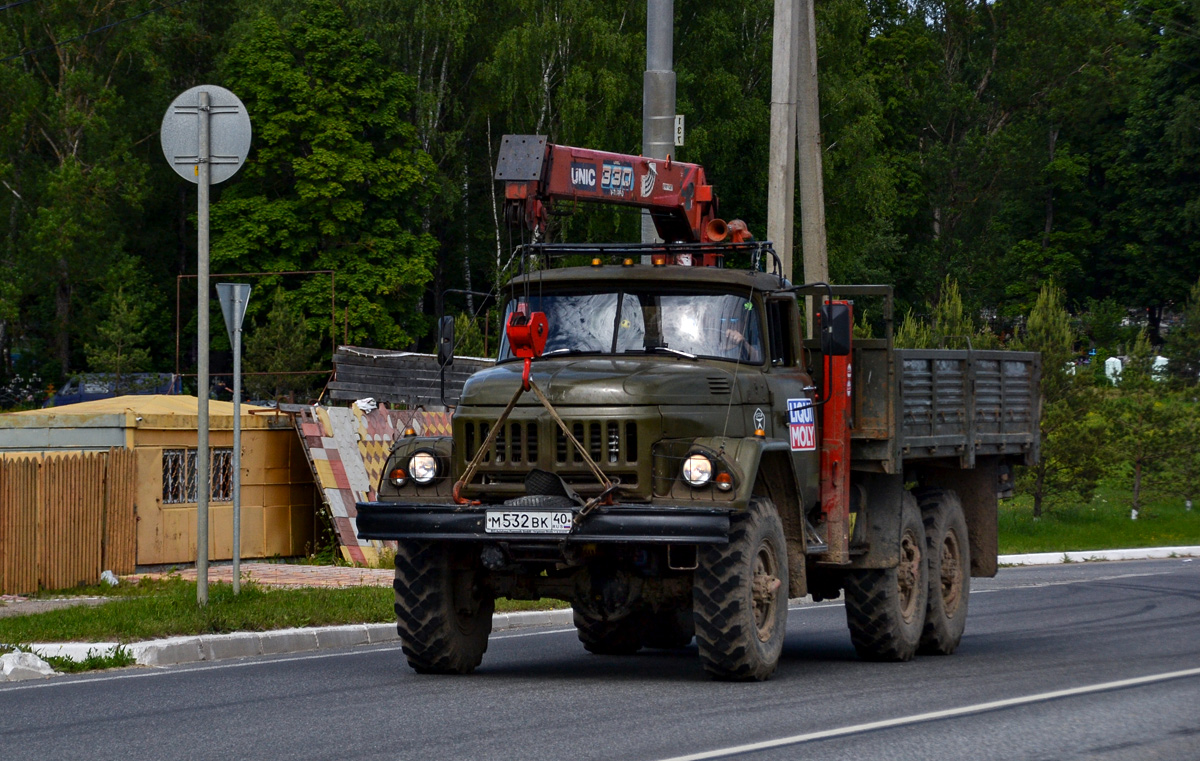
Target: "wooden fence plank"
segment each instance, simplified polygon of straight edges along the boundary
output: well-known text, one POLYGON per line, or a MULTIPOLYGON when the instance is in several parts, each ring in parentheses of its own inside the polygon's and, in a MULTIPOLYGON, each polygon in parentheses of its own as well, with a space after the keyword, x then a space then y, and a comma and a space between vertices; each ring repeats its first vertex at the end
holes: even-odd
POLYGON ((6 459, 0 462, 0 594, 27 594, 37 591, 38 585, 36 548, 37 534, 37 483, 39 463, 36 459, 6 459))
POLYGON ((111 448, 107 456, 105 481, 106 489, 103 520, 104 538, 101 566, 119 575, 133 573, 136 565, 136 524, 135 503, 136 481, 136 456, 134 450, 121 448, 111 448))

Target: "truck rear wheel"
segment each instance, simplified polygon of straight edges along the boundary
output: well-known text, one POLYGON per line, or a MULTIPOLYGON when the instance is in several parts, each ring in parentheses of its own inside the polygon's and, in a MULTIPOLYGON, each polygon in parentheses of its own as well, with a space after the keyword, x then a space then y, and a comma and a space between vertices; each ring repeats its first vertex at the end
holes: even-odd
POLYGON ((844 581, 845 605, 852 643, 861 658, 878 661, 908 661, 916 653, 923 629, 928 595, 928 565, 925 555, 926 538, 920 510, 914 497, 906 491, 902 498, 900 554, 898 567, 884 569, 860 569, 847 572, 844 581))
POLYGON ((409 665, 419 673, 466 674, 478 667, 487 648, 494 609, 494 599, 480 584, 479 571, 466 562, 464 568, 455 567, 445 546, 420 542, 400 541, 395 558, 395 607, 398 634, 409 665))
POLYGON ((695 630, 700 657, 706 671, 716 679, 744 681, 768 679, 776 669, 782 649, 786 626, 788 591, 787 549, 782 524, 773 502, 765 498, 753 498, 746 512, 732 517, 728 544, 709 546, 702 552, 693 587, 695 630))
POLYGON ((967 618, 970 577, 970 554, 967 528, 960 501, 955 492, 941 489, 924 489, 918 495, 925 529, 929 592, 925 622, 919 645, 919 653, 947 655, 954 651, 961 640, 967 618))
POLYGON ((645 623, 641 633, 641 643, 644 647, 659 649, 679 649, 689 646, 695 635, 695 622, 691 606, 681 606, 675 608, 649 612, 645 615, 645 623))
POLYGON ((638 615, 630 614, 614 620, 606 620, 590 614, 578 607, 573 606, 573 616, 579 639, 590 653, 602 655, 630 655, 636 653, 642 646, 640 635, 638 615))

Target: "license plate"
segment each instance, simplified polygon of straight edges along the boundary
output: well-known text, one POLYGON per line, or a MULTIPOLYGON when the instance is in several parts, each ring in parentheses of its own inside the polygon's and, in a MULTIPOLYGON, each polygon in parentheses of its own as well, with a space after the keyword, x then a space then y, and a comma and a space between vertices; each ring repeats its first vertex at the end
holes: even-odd
POLYGON ((547 511, 543 510, 494 510, 486 512, 485 529, 486 533, 532 533, 565 534, 570 532, 573 520, 572 512, 568 510, 547 511))

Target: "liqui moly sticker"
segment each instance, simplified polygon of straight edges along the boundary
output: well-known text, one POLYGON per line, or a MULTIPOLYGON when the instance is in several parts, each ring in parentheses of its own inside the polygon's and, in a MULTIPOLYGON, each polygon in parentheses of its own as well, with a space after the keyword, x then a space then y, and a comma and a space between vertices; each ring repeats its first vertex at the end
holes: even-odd
POLYGON ((787 399, 790 447, 791 451, 812 451, 816 449, 815 421, 812 403, 811 399, 787 399))

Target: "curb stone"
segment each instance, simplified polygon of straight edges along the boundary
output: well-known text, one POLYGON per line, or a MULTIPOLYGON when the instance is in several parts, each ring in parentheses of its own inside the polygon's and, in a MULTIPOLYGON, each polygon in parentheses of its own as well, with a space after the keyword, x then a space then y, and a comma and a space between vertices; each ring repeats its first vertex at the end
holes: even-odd
POLYGON ((1092 561, 1113 561, 1143 559, 1162 559, 1174 557, 1200 557, 1200 546, 1176 546, 1133 549, 1033 553, 998 556, 999 565, 1023 566, 1028 565, 1053 565, 1068 562, 1074 563, 1092 561))
MULTIPOLYGON (((262 632, 239 632, 230 634, 175 637, 127 644, 138 665, 156 667, 264 655, 276 655, 399 641, 394 623, 377 623, 339 626, 285 629, 262 632)), ((1033 553, 998 556, 998 564, 1006 566, 1052 565, 1073 562, 1200 557, 1200 545, 1135 549, 1033 553)), ((496 632, 528 627, 573 625, 573 612, 570 608, 545 611, 529 611, 494 614, 492 630, 496 632)), ((44 656, 65 656, 77 660, 85 659, 90 651, 105 653, 119 643, 113 642, 95 643, 47 643, 30 645, 31 649, 44 656)), ((792 600, 791 606, 802 604, 802 600, 792 600)))
MULTIPOLYGON (((237 632, 229 634, 176 637, 134 643, 127 645, 137 664, 144 666, 165 666, 264 655, 276 655, 398 641, 396 626, 391 623, 379 623, 277 630, 262 632, 237 632)), ((567 625, 572 623, 572 611, 567 609, 494 614, 493 631, 549 625, 567 625)), ((31 645, 31 649, 45 656, 69 657, 75 660, 84 660, 90 651, 105 653, 120 644, 115 642, 95 643, 39 643, 31 645)))

